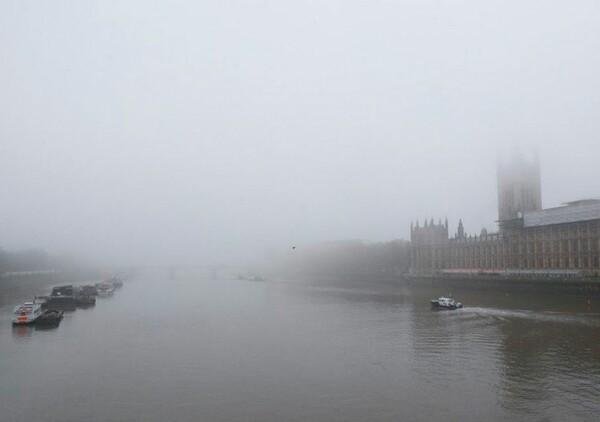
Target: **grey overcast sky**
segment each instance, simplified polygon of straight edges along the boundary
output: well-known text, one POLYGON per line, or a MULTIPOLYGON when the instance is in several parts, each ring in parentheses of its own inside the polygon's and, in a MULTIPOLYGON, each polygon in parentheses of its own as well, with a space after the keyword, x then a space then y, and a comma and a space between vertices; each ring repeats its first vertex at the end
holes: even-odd
POLYGON ((0 247, 7 249, 41 248, 54 252, 65 251, 109 263, 198 263, 247 261, 262 256, 265 248, 286 249, 292 245, 351 238, 380 241, 409 237, 410 220, 448 217, 452 231, 461 217, 468 232, 496 228, 496 160, 500 154, 540 152, 544 204, 545 208, 581 197, 600 197, 600 1, 356 1, 109 1, 55 1, 0 0, 0 247))

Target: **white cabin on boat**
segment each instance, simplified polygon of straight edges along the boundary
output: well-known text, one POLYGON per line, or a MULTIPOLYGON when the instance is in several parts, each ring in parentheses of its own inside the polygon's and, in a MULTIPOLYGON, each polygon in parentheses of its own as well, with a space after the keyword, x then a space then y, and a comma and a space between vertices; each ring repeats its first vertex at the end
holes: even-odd
POLYGON ((36 304, 32 302, 26 302, 21 305, 16 306, 13 311, 14 315, 12 321, 13 325, 21 325, 30 324, 34 323, 36 319, 40 316, 42 312, 42 308, 41 304, 36 304))

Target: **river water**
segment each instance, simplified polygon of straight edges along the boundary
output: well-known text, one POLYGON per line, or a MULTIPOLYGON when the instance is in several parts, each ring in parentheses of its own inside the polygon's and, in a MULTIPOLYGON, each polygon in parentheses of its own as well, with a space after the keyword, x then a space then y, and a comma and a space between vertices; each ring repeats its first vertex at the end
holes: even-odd
POLYGON ((600 421, 600 303, 587 304, 586 298, 460 290, 453 293, 467 307, 456 311, 432 311, 428 300, 448 292, 441 288, 370 284, 349 286, 278 280, 258 282, 194 278, 175 280, 148 276, 130 280, 113 297, 99 298, 95 307, 68 314, 57 329, 13 328, 10 323, 12 305, 23 299, 24 291, 0 290, 0 421, 365 421, 430 420, 491 421, 517 420, 600 421))

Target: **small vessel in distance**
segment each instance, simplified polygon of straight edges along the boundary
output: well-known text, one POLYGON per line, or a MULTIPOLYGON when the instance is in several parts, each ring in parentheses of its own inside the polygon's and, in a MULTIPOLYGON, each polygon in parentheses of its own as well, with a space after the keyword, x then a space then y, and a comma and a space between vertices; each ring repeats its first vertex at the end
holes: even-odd
POLYGON ((77 287, 76 290, 76 295, 85 296, 95 296, 98 294, 96 286, 93 284, 85 284, 87 285, 82 285, 77 287))
POLYGON ((87 306, 91 306, 96 304, 96 297, 94 296, 77 295, 74 297, 77 304, 75 305, 84 307, 87 306))
POLYGON ((108 296, 113 294, 115 289, 114 288, 111 283, 104 282, 96 284, 96 287, 98 296, 108 296))
POLYGON ((35 323, 38 318, 42 312, 42 305, 31 302, 26 302, 21 305, 16 306, 13 311, 14 315, 12 322, 13 325, 26 325, 35 323))
POLYGON ((458 309, 463 307, 462 303, 458 302, 456 302, 453 298, 449 297, 440 297, 437 299, 431 300, 431 304, 433 307, 453 310, 458 309))
POLYGON ((117 276, 116 276, 107 280, 108 283, 112 284, 113 288, 116 289, 122 287, 124 284, 122 280, 122 279, 117 276))
POLYGON ((96 296, 98 293, 96 287, 92 285, 85 285, 81 286, 74 287, 74 297, 77 306, 84 307, 95 305, 96 301, 96 296))

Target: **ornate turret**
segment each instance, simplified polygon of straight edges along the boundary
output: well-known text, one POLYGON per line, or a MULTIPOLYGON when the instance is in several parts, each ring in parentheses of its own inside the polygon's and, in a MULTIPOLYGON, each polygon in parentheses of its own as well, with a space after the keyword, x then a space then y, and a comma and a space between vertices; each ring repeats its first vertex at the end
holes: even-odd
POLYGON ((458 228, 458 233, 457 238, 461 239, 465 237, 464 229, 462 221, 460 218, 458 228))
POLYGON ((432 217, 424 220, 424 224, 421 228, 417 219, 415 226, 411 225, 411 272, 418 273, 426 273, 436 271, 445 267, 445 248, 449 240, 448 235, 447 218, 445 225, 440 218, 437 225, 432 217), (435 252, 433 255, 425 251, 429 248, 434 248, 435 252))

